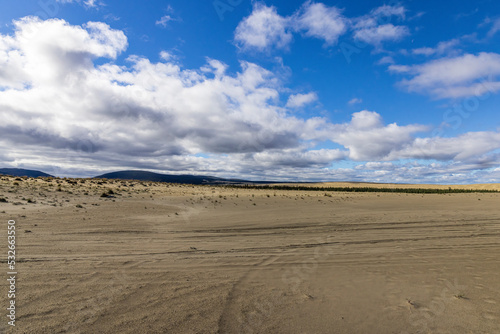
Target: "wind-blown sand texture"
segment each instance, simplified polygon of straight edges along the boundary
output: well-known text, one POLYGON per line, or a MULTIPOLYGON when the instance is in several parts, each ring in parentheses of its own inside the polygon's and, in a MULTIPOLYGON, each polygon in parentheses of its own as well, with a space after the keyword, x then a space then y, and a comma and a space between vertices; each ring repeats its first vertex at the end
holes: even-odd
MULTIPOLYGON (((159 184, 133 181, 22 179, 0 177, 0 196, 8 202, 0 204, 2 223, 0 247, 6 253, 6 221, 14 218, 17 226, 18 288, 16 333, 454 333, 500 333, 500 193, 438 194, 356 193, 305 191, 281 191, 159 184), (113 197, 99 197, 110 189, 114 192, 113 197)), ((7 302, 6 289, 2 284, 0 304, 4 311, 7 302)), ((3 312, 0 326, 5 330, 7 320, 3 312)), ((480 185, 485 188, 498 189, 498 185, 480 185)), ((6 254, 1 263, 6 271, 6 254)))

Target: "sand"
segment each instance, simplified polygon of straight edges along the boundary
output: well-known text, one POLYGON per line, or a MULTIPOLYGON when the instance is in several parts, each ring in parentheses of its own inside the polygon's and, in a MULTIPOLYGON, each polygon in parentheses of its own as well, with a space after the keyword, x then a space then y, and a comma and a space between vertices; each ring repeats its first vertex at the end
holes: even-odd
MULTIPOLYGON (((1 331, 18 333, 500 333, 500 193, 445 194, 340 193, 230 189, 202 186, 172 185, 130 181, 20 179, 0 176, 0 196, 8 201, 0 204, 2 253, 7 253, 6 228, 8 219, 15 219, 17 228, 17 316, 15 329, 7 328, 6 310, 2 312, 1 331), (113 197, 99 197, 109 189, 114 191, 113 197)), ((0 298, 2 310, 7 306, 7 285, 3 283, 0 298)), ((0 262, 6 277, 7 265, 5 254, 0 262)))

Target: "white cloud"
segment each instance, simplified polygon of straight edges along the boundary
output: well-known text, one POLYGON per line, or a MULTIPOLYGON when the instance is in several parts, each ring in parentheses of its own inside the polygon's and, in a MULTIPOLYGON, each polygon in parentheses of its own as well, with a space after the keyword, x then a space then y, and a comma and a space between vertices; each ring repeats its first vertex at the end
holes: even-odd
POLYGON ((269 52, 272 48, 287 49, 294 38, 291 32, 302 32, 303 37, 317 38, 325 41, 325 46, 331 46, 336 44, 340 36, 344 35, 350 28, 353 30, 354 38, 365 43, 380 47, 383 42, 390 41, 398 41, 410 34, 406 26, 398 25, 388 22, 395 18, 404 21, 406 9, 402 6, 390 6, 386 5, 373 9, 369 14, 356 18, 348 18, 342 15, 342 11, 336 7, 310 1, 306 1, 295 13, 287 17, 279 15, 275 7, 269 7, 259 2, 254 3, 252 14, 244 19, 238 24, 235 33, 235 43, 244 50, 254 49, 263 52, 269 52))
POLYGON ((412 66, 404 65, 399 65, 393 64, 388 67, 389 71, 396 73, 408 73, 412 71, 412 66))
POLYGON ((363 102, 363 100, 359 98, 354 98, 349 101, 348 102, 349 105, 353 105, 358 104, 363 102))
POLYGON ((500 88, 500 82, 496 79, 500 74, 500 55, 495 53, 487 53, 483 52, 476 55, 466 54, 462 56, 451 58, 443 58, 427 62, 421 65, 406 66, 396 65, 391 65, 388 69, 394 72, 405 73, 414 76, 410 79, 404 79, 399 83, 405 87, 411 92, 417 92, 432 95, 439 98, 454 98, 474 96, 480 96, 488 92, 497 92, 500 88))
POLYGON ((302 107, 307 104, 309 104, 317 100, 318 98, 316 93, 312 92, 311 93, 305 94, 299 94, 291 95, 288 100, 286 106, 292 108, 298 108, 302 107))
POLYGON ((168 62, 168 61, 175 60, 177 57, 170 52, 164 50, 159 53, 161 59, 168 62))
POLYGON ((382 42, 387 41, 398 41, 409 35, 409 31, 407 27, 403 26, 396 26, 392 24, 384 24, 384 25, 368 27, 364 27, 356 30, 354 37, 359 40, 368 44, 379 46, 382 42))
POLYGON ((292 40, 292 35, 288 30, 288 19, 279 15, 275 7, 268 7, 261 3, 255 3, 252 14, 241 21, 238 25, 235 32, 235 40, 242 49, 250 49, 254 48, 260 51, 266 51, 270 48, 274 47, 279 48, 287 48, 292 40))
MULTIPOLYGON (((418 159, 465 162, 477 159, 500 148, 500 132, 471 132, 455 137, 446 138, 440 137, 415 138, 414 134, 429 131, 428 127, 421 125, 412 125, 400 126, 395 123, 384 125, 381 117, 378 113, 364 110, 353 114, 352 120, 345 124, 332 126, 330 140, 341 144, 349 150, 349 158, 358 161, 396 161, 402 159, 418 159)), ((500 163, 497 158, 496 163, 500 163)))
POLYGON ((441 55, 449 53, 450 51, 454 51, 454 48, 460 44, 460 40, 458 39, 452 39, 452 40, 440 42, 435 48, 426 47, 414 49, 412 51, 413 54, 418 55, 423 55, 427 56, 436 55, 441 55))
POLYGON ((27 17, 14 22, 16 29, 16 37, 4 36, 0 37, 0 87, 10 86, 21 88, 28 84, 57 84, 66 79, 77 76, 82 71, 92 67, 92 59, 100 57, 115 58, 120 52, 124 51, 127 45, 127 40, 123 32, 111 29, 107 24, 96 22, 90 22, 82 26, 72 26, 62 20, 55 19, 44 21, 34 17, 27 17))
POLYGON ((395 25, 389 22, 395 17, 400 19, 404 19, 406 10, 403 6, 392 6, 384 5, 373 10, 368 14, 354 20, 355 23, 353 27, 354 31, 354 38, 355 38, 365 43, 380 47, 383 42, 390 41, 399 41, 410 34, 408 27, 400 25, 395 25))
POLYGON ((403 19, 405 18, 406 10, 403 6, 399 6, 383 5, 371 11, 371 17, 374 17, 379 19, 380 20, 384 19, 386 20, 390 19, 391 16, 395 16, 399 17, 403 19))
POLYGON ((385 160, 393 151, 397 151, 414 141, 412 134, 428 130, 427 126, 417 125, 400 126, 395 123, 384 126, 381 117, 378 113, 365 110, 354 114, 350 123, 339 125, 334 127, 330 136, 331 140, 340 144, 349 149, 349 159, 360 161, 375 160, 385 160))
POLYGON ((96 7, 102 4, 97 1, 98 0, 60 0, 56 0, 56 2, 63 3, 82 3, 87 7, 96 7))
POLYGON ((377 63, 378 65, 393 64, 395 63, 394 59, 390 56, 385 56, 381 58, 377 63))
POLYGON ((168 26, 169 22, 176 21, 181 21, 181 19, 179 18, 174 17, 171 15, 169 15, 174 13, 174 10, 172 6, 170 5, 169 5, 165 8, 165 12, 168 14, 163 15, 160 19, 155 22, 155 24, 159 26, 163 26, 164 28, 168 26))
POLYGON ((412 144, 398 152, 394 152, 395 156, 399 157, 423 159, 433 159, 446 161, 449 160, 464 161, 481 156, 500 148, 500 133, 496 132, 470 132, 457 137, 449 138, 438 137, 434 138, 416 138, 412 144))
POLYGON ((339 36, 343 35, 347 30, 348 20, 343 16, 338 8, 325 6, 323 3, 313 3, 309 1, 304 4, 302 8, 294 17, 293 24, 295 29, 305 31, 305 36, 312 37, 325 40, 326 45, 336 44, 338 40, 339 36))
POLYGON ((498 19, 492 21, 492 25, 489 31, 488 32, 488 37, 492 37, 493 36, 499 31, 500 31, 500 18, 496 18, 498 19))
POLYGON ((160 25, 164 27, 168 27, 167 26, 170 21, 172 21, 176 20, 169 15, 165 15, 160 18, 160 19, 155 22, 156 25, 160 25))

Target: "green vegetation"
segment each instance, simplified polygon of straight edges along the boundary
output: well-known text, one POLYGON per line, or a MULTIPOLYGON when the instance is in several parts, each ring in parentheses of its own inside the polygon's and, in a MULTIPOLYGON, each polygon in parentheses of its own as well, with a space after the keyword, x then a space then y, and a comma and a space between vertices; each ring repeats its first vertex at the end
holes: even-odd
MULTIPOLYGON (((431 194, 441 194, 464 193, 498 193, 498 190, 472 189, 455 189, 449 188, 445 189, 417 188, 387 188, 365 187, 315 187, 301 186, 279 185, 228 185, 224 187, 233 188, 251 189, 272 190, 303 191, 341 192, 372 192, 395 193, 431 194)), ((325 196, 329 196, 326 193, 325 196)))

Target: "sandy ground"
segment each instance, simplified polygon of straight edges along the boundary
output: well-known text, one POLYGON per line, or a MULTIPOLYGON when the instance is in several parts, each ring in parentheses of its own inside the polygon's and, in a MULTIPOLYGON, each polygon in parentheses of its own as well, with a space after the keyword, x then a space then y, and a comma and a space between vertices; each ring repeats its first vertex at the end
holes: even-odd
MULTIPOLYGON (((424 184, 406 184, 384 183, 375 183, 353 182, 325 182, 323 183, 300 183, 299 186, 318 187, 363 187, 386 188, 397 188, 404 189, 408 188, 417 189, 467 189, 492 190, 500 191, 500 183, 488 184, 480 184, 458 185, 446 185, 424 184)), ((293 186, 298 184, 291 184, 284 183, 280 185, 284 185, 293 186)))
POLYGON ((7 203, 0 203, 2 271, 7 276, 7 221, 14 218, 17 229, 17 316, 15 329, 7 329, 7 283, 1 284, 0 301, 2 311, 0 330, 15 333, 495 333, 500 333, 500 194, 479 194, 426 195, 381 193, 333 193, 297 191, 241 190, 195 186, 177 186, 134 181, 64 180, 19 179, 0 176, 0 195, 7 203), (116 194, 107 198, 99 196, 110 189, 116 194))

